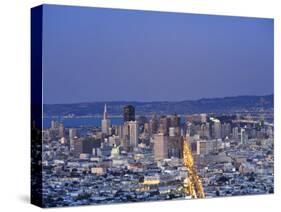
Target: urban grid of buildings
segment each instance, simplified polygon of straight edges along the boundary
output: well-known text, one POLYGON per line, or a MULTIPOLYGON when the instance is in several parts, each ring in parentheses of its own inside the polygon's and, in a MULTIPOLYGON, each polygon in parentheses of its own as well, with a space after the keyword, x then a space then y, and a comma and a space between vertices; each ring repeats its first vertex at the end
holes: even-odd
POLYGON ((190 173, 183 160, 184 155, 184 142, 187 142, 193 157, 195 168, 203 186, 205 198, 255 194, 265 194, 274 192, 273 187, 274 177, 273 168, 274 160, 273 151, 274 147, 273 140, 273 123, 262 118, 262 112, 256 116, 233 114, 224 115, 202 114, 180 115, 174 114, 146 116, 136 116, 136 109, 131 104, 123 107, 123 123, 119 125, 111 125, 109 108, 105 105, 100 127, 81 126, 66 128, 63 123, 52 121, 51 127, 43 130, 43 191, 43 204, 47 207, 105 203, 130 202, 159 200, 193 198, 185 189, 185 182, 190 173))

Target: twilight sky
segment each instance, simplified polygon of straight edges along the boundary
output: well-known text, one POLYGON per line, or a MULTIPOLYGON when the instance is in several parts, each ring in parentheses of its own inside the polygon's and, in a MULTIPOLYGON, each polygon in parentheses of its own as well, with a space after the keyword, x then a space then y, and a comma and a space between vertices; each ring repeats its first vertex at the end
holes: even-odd
POLYGON ((142 101, 172 101, 243 95, 264 95, 273 93, 273 19, 201 15, 177 13, 150 12, 131 10, 103 9, 94 8, 45 5, 43 12, 43 87, 44 103, 72 103, 76 102, 133 100, 142 101))

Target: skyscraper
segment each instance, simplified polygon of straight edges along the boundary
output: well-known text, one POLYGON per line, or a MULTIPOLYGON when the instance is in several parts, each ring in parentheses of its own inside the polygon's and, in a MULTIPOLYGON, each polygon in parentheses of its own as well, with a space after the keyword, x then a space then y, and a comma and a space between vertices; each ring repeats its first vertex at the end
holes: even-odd
POLYGON ((126 105, 123 109, 123 114, 124 122, 133 121, 135 121, 135 108, 131 105, 126 105))
POLYGON ((158 120, 156 115, 154 114, 150 121, 149 120, 150 134, 152 135, 157 133, 158 129, 158 120))
POLYGON ((163 135, 168 135, 168 131, 170 126, 170 118, 166 116, 165 117, 164 115, 160 117, 159 124, 159 132, 165 134, 163 135))
POLYGON ((168 150, 167 149, 168 153, 168 158, 174 157, 178 158, 181 158, 182 156, 182 146, 183 146, 182 144, 183 140, 182 142, 182 137, 178 136, 168 136, 168 148, 167 146, 168 150))
POLYGON ((105 103, 104 108, 104 110, 102 122, 101 121, 102 129, 102 133, 106 134, 107 136, 109 132, 110 123, 110 120, 108 118, 107 111, 107 107, 105 103))
POLYGON ((232 130, 232 139, 237 140, 239 139, 238 127, 234 127, 232 130))
POLYGON ((154 159, 157 160, 162 160, 168 157, 168 137, 166 136, 162 133, 159 133, 154 135, 154 159))
POLYGON ((224 140, 225 138, 230 136, 231 132, 231 127, 230 123, 223 123, 221 126, 221 135, 224 140))
POLYGON ((222 138, 221 137, 221 123, 219 119, 213 118, 211 116, 210 120, 212 121, 212 137, 216 139, 222 138))
POLYGON ((64 129, 65 131, 64 126, 64 125, 65 124, 61 123, 59 125, 59 136, 60 138, 64 137, 64 132, 65 134, 64 129))
POLYGON ((74 128, 70 128, 69 131, 69 136, 70 146, 70 150, 74 150, 74 138, 76 137, 77 133, 76 129, 74 128))
POLYGON ((240 142, 241 144, 245 144, 247 142, 248 138, 247 134, 245 130, 246 129, 241 128, 241 133, 239 134, 241 134, 240 138, 240 142))
POLYGON ((129 138, 130 146, 135 147, 137 146, 138 142, 138 130, 137 121, 130 121, 129 124, 129 138))

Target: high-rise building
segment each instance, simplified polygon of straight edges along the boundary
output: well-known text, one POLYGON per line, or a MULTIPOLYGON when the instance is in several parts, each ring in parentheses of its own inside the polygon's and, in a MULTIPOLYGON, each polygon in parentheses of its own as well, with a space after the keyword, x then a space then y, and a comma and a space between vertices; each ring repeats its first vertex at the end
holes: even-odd
POLYGON ((200 125, 200 128, 199 133, 200 137, 205 139, 206 137, 207 139, 210 138, 210 132, 209 123, 204 123, 200 125))
POLYGON ((138 142, 138 128, 137 121, 129 121, 129 138, 130 146, 135 147, 137 146, 138 142))
POLYGON ((154 159, 157 160, 162 160, 166 158, 168 158, 168 137, 166 136, 162 133, 159 133, 154 135, 154 159))
POLYGON ((239 136, 238 127, 234 127, 232 130, 232 139, 237 140, 239 139, 239 136))
POLYGON ((144 130, 145 127, 145 124, 149 123, 148 122, 147 118, 144 116, 139 116, 137 119, 138 126, 140 133, 144 132, 145 128, 144 130))
POLYGON ((221 123, 219 119, 214 118, 210 118, 210 119, 212 122, 212 137, 216 139, 222 138, 221 137, 221 123))
POLYGON ((247 134, 245 130, 246 129, 241 128, 240 135, 241 133, 240 142, 241 144, 245 144, 247 142, 248 138, 247 134))
POLYGON ((106 105, 105 103, 104 108, 103 118, 101 122, 102 128, 102 133, 107 135, 109 134, 110 120, 109 118, 108 120, 107 109, 106 105))
POLYGON ((129 126, 129 122, 125 122, 123 125, 123 129, 121 138, 128 139, 129 139, 129 135, 130 131, 129 133, 130 129, 129 126))
POLYGON ((159 122, 159 133, 163 133, 164 135, 168 135, 168 131, 170 126, 170 118, 169 118, 166 116, 161 116, 159 122))
POLYGON ((223 123, 221 126, 221 130, 222 138, 225 139, 225 138, 230 136, 231 132, 231 127, 230 123, 223 123))
POLYGON ((197 151, 197 155, 201 155, 199 154, 203 155, 208 153, 208 142, 205 140, 197 140, 197 149, 196 147, 197 151))
POLYGON ((77 132, 75 128, 70 128, 69 131, 69 136, 70 146, 70 150, 74 150, 74 138, 77 136, 77 132))
POLYGON ((126 105, 123 109, 123 114, 124 122, 133 121, 135 121, 135 108, 131 105, 126 105))
POLYGON ((154 114, 150 121, 149 120, 150 135, 156 134, 158 130, 158 120, 156 115, 154 114))
POLYGON ((60 123, 59 126, 59 136, 60 138, 64 137, 65 132, 64 131, 64 127, 63 123, 60 123))
POLYGON ((80 139, 74 139, 74 145, 73 152, 76 157, 80 155, 82 152, 83 154, 83 149, 82 140, 80 139))
POLYGON ((118 135, 122 140, 124 137, 124 126, 122 125, 118 125, 117 129, 116 133, 117 131, 116 135, 118 135))
POLYGON ((123 129, 120 129, 121 135, 120 133, 121 145, 122 147, 125 151, 129 151, 131 146, 130 141, 130 127, 129 123, 131 122, 126 122, 120 127, 123 129))
POLYGON ((86 139, 79 138, 78 140, 76 136, 74 139, 74 149, 73 151, 74 155, 79 156, 79 155, 84 153, 85 154, 92 154, 94 152, 93 149, 96 149, 101 147, 101 140, 97 140, 92 138, 84 138, 86 139))
POLYGON ((181 136, 169 136, 168 139, 168 158, 176 157, 177 158, 181 158, 182 156, 182 151, 183 143, 182 143, 183 141, 181 136))
POLYGON ((201 121, 202 123, 206 123, 207 121, 207 114, 203 113, 201 115, 200 113, 201 121))

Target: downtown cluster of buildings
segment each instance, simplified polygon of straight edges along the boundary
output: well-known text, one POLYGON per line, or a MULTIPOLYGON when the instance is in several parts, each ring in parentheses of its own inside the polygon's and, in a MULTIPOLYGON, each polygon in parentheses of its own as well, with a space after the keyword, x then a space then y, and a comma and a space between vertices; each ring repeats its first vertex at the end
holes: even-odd
POLYGON ((52 120, 51 127, 43 130, 43 194, 44 204, 48 207, 56 206, 73 205, 160 200, 179 198, 191 198, 184 192, 183 181, 188 177, 188 172, 182 161, 183 153, 183 141, 187 140, 193 155, 197 169, 203 183, 206 197, 243 195, 244 194, 264 194, 273 192, 273 124, 250 116, 228 115, 215 116, 208 114, 197 114, 180 116, 175 114, 170 115, 136 116, 135 109, 131 104, 123 107, 123 123, 119 125, 111 125, 106 104, 100 126, 69 128, 65 128, 63 124, 52 120))

